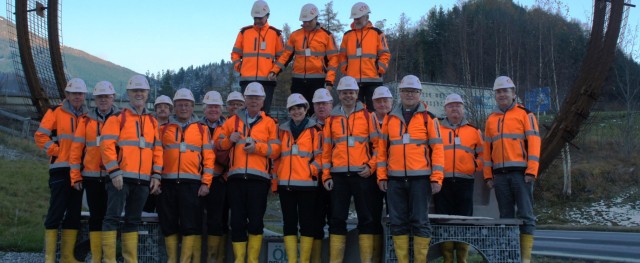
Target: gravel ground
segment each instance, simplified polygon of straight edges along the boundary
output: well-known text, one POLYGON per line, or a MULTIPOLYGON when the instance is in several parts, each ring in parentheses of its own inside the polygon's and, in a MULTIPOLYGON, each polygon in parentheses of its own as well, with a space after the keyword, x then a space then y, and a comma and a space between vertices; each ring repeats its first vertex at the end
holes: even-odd
POLYGON ((39 253, 19 252, 0 252, 0 262, 5 262, 9 263, 10 262, 18 262, 22 263, 41 262, 45 259, 43 253, 39 253))

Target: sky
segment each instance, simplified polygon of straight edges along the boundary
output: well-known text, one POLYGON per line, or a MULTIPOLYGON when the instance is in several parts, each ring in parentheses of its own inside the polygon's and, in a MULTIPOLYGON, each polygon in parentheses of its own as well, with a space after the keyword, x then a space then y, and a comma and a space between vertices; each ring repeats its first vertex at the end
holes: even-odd
MULTIPOLYGON (((87 0, 62 0, 62 16, 61 23, 63 44, 80 50, 143 74, 147 72, 155 73, 168 69, 175 70, 192 65, 196 66, 230 59, 230 53, 240 28, 254 23, 250 13, 253 0, 212 1, 208 0, 169 1, 161 0, 111 0, 107 1, 87 0)), ((446 11, 462 0, 423 0, 419 1, 401 0, 385 1, 377 0, 367 2, 371 10, 370 18, 373 22, 386 19, 386 28, 394 27, 403 11, 414 24, 432 8, 442 6, 446 11)), ((269 2, 271 13, 268 24, 280 28, 287 22, 292 30, 300 29, 299 14, 301 7, 309 0, 270 0, 269 2)), ((587 0, 563 0, 569 11, 568 16, 586 23, 591 18, 593 1, 587 0)), ((351 7, 356 1, 334 0, 334 11, 338 13, 338 19, 344 24, 351 24, 349 17, 351 7)), ((638 7, 630 10, 629 25, 636 25, 640 22, 638 7)), ((532 7, 537 0, 513 0, 522 6, 532 7)), ((6 17, 6 5, 0 3, 0 15, 6 17)), ((329 0, 314 3, 321 11, 329 0)))

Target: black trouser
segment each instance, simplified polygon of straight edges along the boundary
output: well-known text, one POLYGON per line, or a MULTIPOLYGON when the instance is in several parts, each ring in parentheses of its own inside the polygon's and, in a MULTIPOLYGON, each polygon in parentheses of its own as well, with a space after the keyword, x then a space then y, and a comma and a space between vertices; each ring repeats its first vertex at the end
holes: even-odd
POLYGON ((292 78, 292 82, 290 90, 291 90, 291 93, 298 93, 302 94, 309 103, 310 107, 307 113, 308 116, 313 116, 314 110, 312 106, 312 99, 315 91, 320 88, 324 88, 325 82, 325 78, 309 78, 305 79, 301 78, 292 78))
POLYGON ((346 235, 347 233, 346 222, 348 218, 350 204, 352 195, 354 200, 358 222, 358 229, 360 234, 377 234, 378 229, 375 225, 373 218, 371 203, 370 199, 374 196, 374 190, 378 187, 372 177, 364 178, 353 172, 350 173, 332 173, 333 183, 333 188, 331 192, 331 218, 329 228, 331 234, 346 235))
POLYGON ((330 209, 331 199, 330 192, 326 190, 320 180, 317 190, 315 206, 314 212, 315 210, 314 222, 315 220, 315 230, 314 239, 323 239, 325 234, 324 230, 324 226, 330 221, 331 217, 331 207, 330 209))
POLYGON ((101 178, 97 179, 84 177, 83 182, 83 186, 86 192, 87 202, 89 209, 90 214, 89 221, 89 231, 102 231, 102 224, 106 213, 107 203, 107 193, 105 188, 105 184, 106 178, 101 178))
POLYGON ((374 91, 377 87, 381 86, 384 84, 381 82, 360 82, 362 83, 358 83, 359 87, 358 100, 366 104, 367 109, 369 112, 373 112, 374 110, 372 98, 374 91))
POLYGON ((275 90, 277 83, 274 81, 240 81, 241 91, 243 95, 247 85, 252 82, 257 82, 263 85, 264 90, 266 95, 264 103, 263 110, 265 113, 270 114, 270 107, 272 103, 273 94, 275 90))
POLYGON ((473 203, 474 179, 452 178, 444 178, 441 191, 437 194, 434 195, 435 210, 437 214, 460 215, 465 216, 473 216, 473 203))
POLYGON ((229 208, 226 196, 227 194, 227 186, 225 181, 222 176, 219 176, 214 178, 211 185, 209 194, 204 198, 205 202, 204 206, 206 210, 207 218, 206 222, 207 226, 207 235, 222 236, 228 232, 228 224, 229 208))
POLYGON ((247 234, 258 235, 262 235, 264 226, 263 218, 266 211, 267 203, 267 196, 270 190, 270 181, 259 179, 250 179, 236 178, 230 177, 227 183, 227 197, 229 201, 231 217, 230 221, 232 242, 243 242, 248 241, 247 234))
POLYGON ((61 223, 62 225, 62 229, 79 229, 80 225, 82 198, 82 191, 77 191, 71 186, 70 175, 70 168, 66 167, 67 168, 56 168, 49 170, 49 178, 48 182, 50 191, 50 198, 49 207, 44 225, 46 229, 58 229, 61 223))
POLYGON ((298 223, 300 226, 300 236, 314 237, 314 228, 315 222, 314 218, 315 214, 315 210, 316 190, 289 190, 279 187, 278 191, 283 217, 283 228, 284 236, 293 235, 298 235, 298 223))
POLYGON ((150 190, 148 182, 140 183, 135 183, 124 178, 123 186, 121 190, 117 190, 111 181, 106 181, 105 186, 108 195, 107 204, 107 209, 103 223, 103 231, 115 231, 118 229, 121 219, 122 213, 124 209, 124 222, 122 225, 122 232, 137 232, 141 219, 142 210, 145 202, 150 190))
POLYGON ((162 193, 159 195, 157 208, 161 230, 165 236, 176 234, 180 234, 184 236, 193 235, 200 235, 202 232, 202 223, 200 198, 198 196, 198 191, 201 185, 200 182, 189 182, 170 180, 163 180, 162 187, 162 193))
POLYGON ((385 198, 385 193, 379 190, 379 187, 377 187, 377 177, 375 173, 368 177, 374 182, 372 183, 376 185, 375 189, 372 189, 372 195, 370 199, 369 197, 373 223, 374 228, 375 226, 374 234, 382 234, 383 232, 382 220, 383 210, 383 201, 385 198))
POLYGON ((157 195, 153 195, 149 194, 147 198, 145 204, 143 208, 143 211, 148 213, 152 213, 156 212, 156 208, 158 196, 157 195))

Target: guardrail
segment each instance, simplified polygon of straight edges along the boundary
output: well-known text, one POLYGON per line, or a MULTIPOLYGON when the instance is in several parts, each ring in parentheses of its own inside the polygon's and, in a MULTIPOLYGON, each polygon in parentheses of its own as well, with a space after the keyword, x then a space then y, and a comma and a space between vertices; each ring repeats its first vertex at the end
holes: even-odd
POLYGON ((24 117, 13 113, 2 110, 0 110, 0 131, 16 136, 27 138, 33 137, 34 130, 36 130, 40 123, 29 118, 24 117))

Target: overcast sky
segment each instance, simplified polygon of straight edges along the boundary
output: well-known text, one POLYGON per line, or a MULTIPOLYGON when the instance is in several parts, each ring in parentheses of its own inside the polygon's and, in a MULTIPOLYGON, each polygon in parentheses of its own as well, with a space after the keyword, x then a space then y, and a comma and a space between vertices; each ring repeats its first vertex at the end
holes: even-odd
MULTIPOLYGON (((239 29, 253 23, 250 13, 253 0, 216 1, 204 0, 171 1, 159 0, 111 0, 107 1, 85 0, 62 0, 62 28, 63 44, 78 49, 141 73, 148 71, 155 73, 165 69, 177 70, 181 67, 196 66, 222 60, 230 61, 230 53, 239 29)), ((368 1, 371 11, 370 20, 375 21, 387 19, 386 28, 394 27, 403 11, 415 23, 432 8, 441 6, 446 10, 450 9, 461 0, 430 0, 414 1, 404 0, 382 1, 368 1)), ((291 0, 272 1, 268 1, 271 11, 269 23, 280 29, 287 22, 294 31, 300 27, 298 19, 301 7, 309 1, 291 0)), ((587 23, 592 13, 592 0, 563 0, 568 9, 570 17, 587 23)), ((334 1, 334 9, 342 23, 351 24, 349 17, 351 7, 356 1, 334 1)), ((633 8, 630 13, 629 24, 634 27, 639 23, 638 8, 633 8)), ((537 0, 513 0, 526 7, 532 7, 537 0)), ((6 5, 0 3, 0 15, 6 16, 6 5)), ((314 2, 320 10, 329 1, 314 2)))

